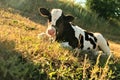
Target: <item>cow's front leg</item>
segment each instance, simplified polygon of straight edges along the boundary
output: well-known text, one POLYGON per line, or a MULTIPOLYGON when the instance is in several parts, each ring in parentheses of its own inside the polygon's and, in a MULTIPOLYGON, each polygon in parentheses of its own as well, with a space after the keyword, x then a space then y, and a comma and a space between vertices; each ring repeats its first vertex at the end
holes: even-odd
POLYGON ((72 48, 69 44, 68 42, 61 42, 60 44, 62 47, 72 49, 72 48))
POLYGON ((77 57, 79 57, 80 51, 82 51, 78 48, 75 48, 74 51, 73 55, 77 57))

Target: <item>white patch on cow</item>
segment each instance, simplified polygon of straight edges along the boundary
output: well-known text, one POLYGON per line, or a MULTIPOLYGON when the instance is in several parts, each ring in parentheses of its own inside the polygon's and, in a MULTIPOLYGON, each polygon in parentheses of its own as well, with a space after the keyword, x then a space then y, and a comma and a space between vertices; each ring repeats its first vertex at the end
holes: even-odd
POLYGON ((88 48, 92 49, 93 47, 93 45, 91 45, 90 41, 88 41, 84 40, 84 45, 83 50, 87 50, 88 48))
POLYGON ((98 41, 97 40, 99 47, 104 51, 102 52, 107 53, 108 56, 110 54, 110 50, 109 46, 108 46, 106 41, 104 37, 103 38, 102 34, 98 33, 94 33, 94 34, 98 41))
POLYGON ((84 35, 84 32, 85 30, 77 26, 75 26, 71 25, 75 32, 75 36, 78 40, 79 38, 80 33, 82 35, 84 35))
POLYGON ((69 45, 69 42, 61 42, 60 44, 62 45, 60 46, 71 49, 73 48, 69 45))
POLYGON ((93 41, 94 39, 94 37, 89 35, 87 36, 92 39, 93 41))
POLYGON ((60 9, 52 9, 51 14, 52 20, 51 18, 52 22, 51 20, 51 25, 54 25, 55 27, 56 23, 56 22, 62 14, 62 10, 60 9))

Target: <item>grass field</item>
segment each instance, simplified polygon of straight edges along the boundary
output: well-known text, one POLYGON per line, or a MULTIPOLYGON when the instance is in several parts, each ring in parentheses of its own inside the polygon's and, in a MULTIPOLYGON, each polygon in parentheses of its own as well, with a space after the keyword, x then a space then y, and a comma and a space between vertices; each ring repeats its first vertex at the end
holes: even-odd
POLYGON ((19 1, 15 0, 10 0, 9 3, 5 0, 1 0, 0 3, 1 4, 0 9, 0 80, 79 80, 83 79, 88 80, 88 79, 93 80, 93 79, 98 80, 119 80, 120 78, 120 36, 119 38, 120 32, 120 22, 114 23, 109 24, 108 22, 103 19, 101 19, 97 18, 97 15, 93 15, 89 13, 83 9, 79 6, 72 3, 67 3, 61 0, 60 1, 54 0, 35 0, 33 5, 33 0, 25 2, 24 0, 19 1), (74 22, 83 28, 94 32, 101 32, 109 41, 111 50, 114 54, 114 58, 110 59, 104 56, 95 56, 87 52, 81 52, 79 57, 77 57, 73 56, 74 51, 62 48, 57 42, 51 43, 48 39, 44 38, 37 39, 37 35, 40 33, 45 31, 47 27, 46 19, 42 18, 39 13, 38 10, 39 7, 45 7, 49 9, 54 7, 61 8, 67 13, 74 15, 76 18, 74 22), (10 4, 13 3, 15 4, 10 4), (49 7, 50 4, 51 6, 49 7))

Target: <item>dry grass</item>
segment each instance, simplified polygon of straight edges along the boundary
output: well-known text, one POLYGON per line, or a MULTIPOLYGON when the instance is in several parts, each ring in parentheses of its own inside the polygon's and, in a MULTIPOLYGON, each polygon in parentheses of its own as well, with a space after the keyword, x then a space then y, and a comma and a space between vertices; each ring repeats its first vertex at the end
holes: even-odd
POLYGON ((120 58, 120 44, 116 43, 112 41, 110 41, 110 46, 111 50, 116 58, 120 58))

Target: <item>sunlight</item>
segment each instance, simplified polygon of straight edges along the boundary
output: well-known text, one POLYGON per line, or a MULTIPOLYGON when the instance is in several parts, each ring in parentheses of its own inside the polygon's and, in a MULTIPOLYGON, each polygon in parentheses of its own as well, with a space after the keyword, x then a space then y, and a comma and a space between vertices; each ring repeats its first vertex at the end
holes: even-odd
POLYGON ((74 0, 75 2, 80 4, 81 6, 85 7, 85 4, 86 0, 74 0))

